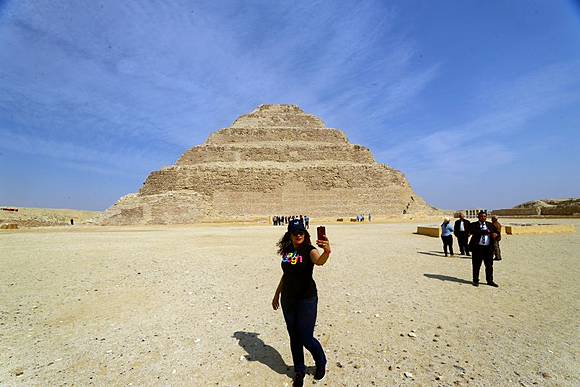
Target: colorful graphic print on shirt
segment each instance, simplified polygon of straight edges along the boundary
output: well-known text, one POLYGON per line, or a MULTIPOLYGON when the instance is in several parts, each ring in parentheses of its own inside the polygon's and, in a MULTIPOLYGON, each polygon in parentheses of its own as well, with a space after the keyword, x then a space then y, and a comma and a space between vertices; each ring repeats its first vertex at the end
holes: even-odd
POLYGON ((282 264, 287 263, 294 265, 298 263, 302 263, 303 259, 302 255, 299 255, 297 251, 296 251, 289 253, 285 254, 282 258, 282 264))

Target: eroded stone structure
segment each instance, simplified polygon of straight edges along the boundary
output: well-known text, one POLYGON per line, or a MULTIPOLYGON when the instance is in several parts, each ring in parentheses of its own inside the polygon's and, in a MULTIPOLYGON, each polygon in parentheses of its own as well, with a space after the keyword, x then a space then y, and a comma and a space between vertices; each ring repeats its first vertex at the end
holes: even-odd
POLYGON ((376 162, 367 148, 349 143, 343 132, 325 127, 324 123, 316 117, 305 113, 295 105, 263 105, 251 113, 240 117, 229 127, 210 135, 206 142, 185 152, 175 165, 151 173, 138 193, 127 195, 106 211, 102 220, 102 224, 155 224, 264 219, 273 215, 308 214, 312 216, 349 216, 361 213, 374 215, 433 214, 437 212, 414 193, 403 175, 398 171, 376 162))

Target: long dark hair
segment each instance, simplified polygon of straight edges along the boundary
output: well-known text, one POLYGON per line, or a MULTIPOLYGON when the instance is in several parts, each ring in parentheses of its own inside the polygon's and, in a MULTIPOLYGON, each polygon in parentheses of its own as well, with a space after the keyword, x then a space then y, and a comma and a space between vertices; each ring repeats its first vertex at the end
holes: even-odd
MULTIPOLYGON (((283 236, 277 243, 276 245, 278 248, 278 254, 282 256, 293 251, 294 249, 291 239, 291 232, 287 231, 283 236)), ((308 231, 304 231, 304 240, 301 246, 306 246, 311 245, 310 235, 308 231)))

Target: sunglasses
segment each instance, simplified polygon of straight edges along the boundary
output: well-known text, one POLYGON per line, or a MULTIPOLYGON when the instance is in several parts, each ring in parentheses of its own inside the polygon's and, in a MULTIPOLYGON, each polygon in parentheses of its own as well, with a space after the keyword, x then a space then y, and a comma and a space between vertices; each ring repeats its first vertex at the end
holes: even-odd
POLYGON ((294 236, 304 235, 304 232, 300 231, 296 231, 298 232, 292 232, 291 234, 294 236))

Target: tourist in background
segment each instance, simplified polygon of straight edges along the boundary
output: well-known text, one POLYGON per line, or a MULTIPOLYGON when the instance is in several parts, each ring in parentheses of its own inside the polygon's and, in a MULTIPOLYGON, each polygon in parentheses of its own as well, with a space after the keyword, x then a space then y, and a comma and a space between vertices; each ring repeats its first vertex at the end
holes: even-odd
POLYGON ((446 258, 448 255, 448 250, 449 248, 449 253, 452 257, 454 255, 453 250, 453 228, 450 224, 450 217, 445 217, 443 222, 441 225, 441 238, 443 242, 443 247, 446 258))
POLYGON ((493 254, 494 260, 498 261, 502 260, 501 252, 499 243, 501 239, 501 233, 502 225, 498 222, 498 218, 496 216, 492 216, 492 223, 496 229, 497 233, 497 237, 493 239, 493 254))
POLYGON ((472 222, 470 225, 470 235, 471 233, 470 248, 472 255, 473 286, 479 286, 479 274, 482 262, 484 263, 487 284, 494 287, 498 287, 493 278, 493 240, 498 236, 497 231, 492 223, 486 221, 488 215, 483 211, 478 212, 478 221, 472 222))
POLYGON ((304 359, 304 346, 312 354, 316 367, 314 378, 317 382, 325 377, 326 370, 326 356, 320 343, 314 336, 314 329, 316 321, 318 300, 316 284, 312 277, 314 265, 324 265, 327 261, 331 252, 329 241, 325 235, 322 240, 317 240, 317 245, 323 249, 322 255, 311 243, 310 236, 303 224, 297 219, 288 223, 288 230, 277 244, 278 252, 282 258, 281 263, 283 274, 277 287, 272 302, 272 306, 274 310, 278 309, 281 303, 283 313, 290 339, 290 344, 295 372, 293 386, 303 386, 306 369, 304 359))
POLYGON ((466 220, 463 213, 459 213, 459 219, 455 222, 454 227, 454 234, 457 238, 460 251, 460 254, 470 256, 469 246, 468 243, 469 231, 470 221, 466 220))

